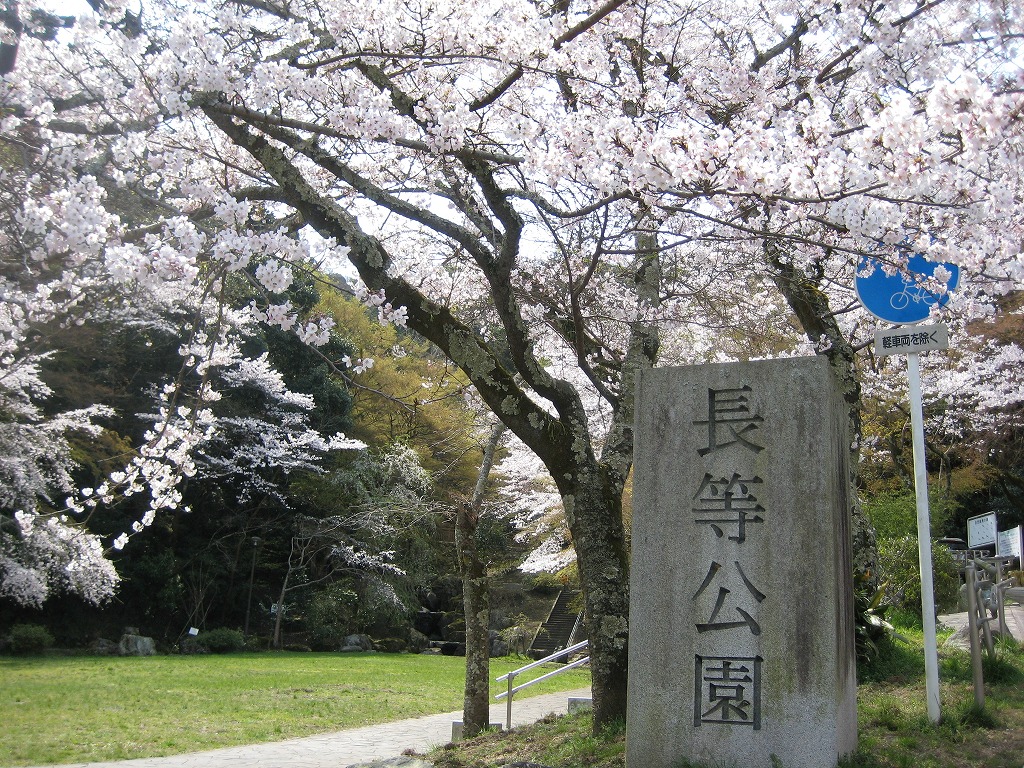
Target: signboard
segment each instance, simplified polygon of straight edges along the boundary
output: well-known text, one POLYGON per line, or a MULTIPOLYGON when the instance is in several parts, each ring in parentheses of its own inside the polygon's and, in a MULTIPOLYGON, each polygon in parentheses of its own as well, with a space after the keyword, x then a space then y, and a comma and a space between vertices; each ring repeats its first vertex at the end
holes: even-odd
POLYGON ((997 534, 996 514, 994 512, 969 518, 967 522, 968 534, 968 547, 973 549, 996 544, 997 534))
POLYGON ((959 267, 951 263, 939 264, 929 261, 922 254, 914 254, 909 258, 906 271, 887 274, 878 260, 866 258, 861 261, 855 281, 857 295, 865 309, 880 320, 902 325, 921 322, 927 319, 933 306, 944 306, 959 283, 959 267), (950 275, 945 292, 939 293, 927 288, 925 282, 934 275, 936 268, 941 266, 950 275))
POLYGON ((875 331, 875 355, 882 356, 915 353, 948 348, 948 327, 944 324, 905 326, 893 329, 875 331))
POLYGON ((1022 546, 1022 530, 1021 525, 1007 531, 999 531, 997 537, 997 551, 996 553, 998 557, 1014 557, 1021 558, 1022 546))

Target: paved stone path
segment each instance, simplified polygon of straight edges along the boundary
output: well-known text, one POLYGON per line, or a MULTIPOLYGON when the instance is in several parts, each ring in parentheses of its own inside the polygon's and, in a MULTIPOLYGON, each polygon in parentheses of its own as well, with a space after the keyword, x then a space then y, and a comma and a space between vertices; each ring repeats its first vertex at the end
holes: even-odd
MULTIPOLYGON (((1007 601, 1004 605, 1005 621, 1010 634, 1018 643, 1024 643, 1024 607, 1007 601)), ((968 612, 962 612, 953 614, 939 615, 938 620, 939 624, 952 629, 958 632, 966 627, 968 623, 968 612)), ((969 648, 969 641, 963 638, 958 638, 956 645, 969 648)), ((996 626, 995 622, 989 626, 996 626)))
MULTIPOLYGON (((462 720, 462 712, 458 711, 284 741, 227 748, 175 756, 106 762, 67 764, 60 768, 346 768, 355 764, 398 756, 408 749, 421 753, 450 741, 453 721, 462 720)), ((590 697, 590 688, 525 698, 516 698, 513 703, 513 726, 535 722, 550 713, 566 714, 570 697, 590 697)), ((491 723, 505 723, 506 705, 503 701, 491 706, 491 723)))

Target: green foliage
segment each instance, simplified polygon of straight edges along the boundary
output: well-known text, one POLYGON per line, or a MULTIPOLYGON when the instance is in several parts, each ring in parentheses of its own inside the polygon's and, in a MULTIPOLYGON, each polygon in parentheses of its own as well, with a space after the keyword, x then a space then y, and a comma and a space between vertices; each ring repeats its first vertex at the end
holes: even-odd
MULTIPOLYGON (((893 539, 917 535, 917 518, 916 497, 913 492, 885 492, 876 495, 862 504, 879 539, 893 539)), ((932 538, 941 538, 947 532, 947 524, 959 508, 959 504, 946 493, 935 491, 929 493, 929 513, 932 538)))
POLYGON ((565 585, 561 577, 557 574, 545 572, 541 572, 534 575, 529 582, 529 589, 534 592, 542 594, 553 594, 563 589, 565 585))
POLYGON ((241 631, 225 628, 212 629, 199 634, 197 641, 213 653, 232 653, 244 650, 245 646, 245 640, 241 631))
POLYGON ((406 635, 410 627, 411 611, 392 585, 384 581, 371 578, 366 582, 356 615, 356 623, 362 631, 374 637, 382 637, 406 635))
POLYGON ((9 647, 12 654, 17 655, 36 655, 41 654, 53 646, 54 640, 53 636, 45 627, 34 624, 17 624, 12 627, 9 637, 9 647))
POLYGON ((509 647, 510 653, 525 655, 532 640, 534 632, 529 624, 529 619, 523 612, 509 618, 513 625, 499 631, 499 636, 509 647))
POLYGON ((883 604, 887 583, 884 583, 876 588, 872 588, 870 574, 856 574, 855 579, 854 608, 855 616, 855 642, 858 661, 869 661, 877 657, 879 652, 879 642, 895 629, 884 617, 888 606, 883 604))
POLYGON ((476 478, 477 456, 473 414, 460 395, 468 384, 463 373, 449 364, 437 349, 419 337, 389 325, 380 325, 361 303, 336 291, 324 289, 316 311, 333 317, 357 356, 375 359, 374 367, 356 376, 360 387, 353 391, 352 416, 354 427, 351 434, 372 446, 406 444, 416 451, 423 467, 432 475, 445 477, 444 490, 470 495, 476 478))
POLYGON ((305 615, 305 622, 309 644, 315 650, 338 650, 353 627, 358 604, 358 596, 348 584, 340 582, 330 585, 318 591, 310 598, 305 615))
MULTIPOLYGON (((907 535, 896 538, 879 540, 879 565, 883 576, 890 585, 885 603, 894 607, 921 615, 921 584, 917 537, 907 535)), ((958 567, 948 548, 932 542, 932 559, 936 610, 940 612, 956 609, 960 584, 958 567)))
POLYGON ((877 653, 865 661, 858 661, 857 670, 858 683, 861 685, 892 680, 912 679, 921 672, 923 663, 920 652, 910 643, 895 640, 893 636, 888 634, 877 641, 877 653))

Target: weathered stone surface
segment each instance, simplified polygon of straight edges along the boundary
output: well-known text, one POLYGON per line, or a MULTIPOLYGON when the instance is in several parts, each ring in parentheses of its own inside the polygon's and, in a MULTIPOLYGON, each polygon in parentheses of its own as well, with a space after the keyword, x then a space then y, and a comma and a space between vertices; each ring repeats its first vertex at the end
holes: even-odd
POLYGON ((748 768, 771 768, 776 759, 788 768, 834 768, 839 757, 856 748, 855 675, 845 414, 824 357, 643 371, 638 391, 630 621, 627 767, 670 768, 683 760, 748 768))
POLYGON ((374 648, 373 640, 367 634, 355 634, 344 637, 343 646, 342 650, 346 650, 350 648, 357 648, 363 651, 368 651, 374 648))
POLYGON ((428 637, 415 629, 410 629, 410 634, 408 648, 411 653, 420 653, 430 647, 430 641, 428 637))
POLYGON ((970 650, 970 633, 968 625, 964 625, 952 633, 943 643, 943 648, 958 648, 964 650, 970 650))
POLYGON ((119 654, 125 656, 150 656, 156 654, 156 648, 154 639, 149 637, 142 636, 135 634, 126 634, 121 637, 119 645, 119 654))
POLYGON ((118 643, 103 638, 99 638, 91 643, 89 647, 89 653, 102 656, 114 656, 120 654, 120 647, 118 643))
POLYGON ((510 650, 507 642, 499 638, 491 640, 490 647, 490 651, 489 655, 492 657, 503 657, 508 655, 510 650))
POLYGON ((572 714, 580 711, 593 709, 593 700, 589 697, 568 697, 567 710, 569 714, 572 714))
POLYGON ((378 760, 367 763, 361 763, 349 765, 345 768, 433 768, 433 764, 418 758, 407 756, 400 756, 400 757, 378 760))

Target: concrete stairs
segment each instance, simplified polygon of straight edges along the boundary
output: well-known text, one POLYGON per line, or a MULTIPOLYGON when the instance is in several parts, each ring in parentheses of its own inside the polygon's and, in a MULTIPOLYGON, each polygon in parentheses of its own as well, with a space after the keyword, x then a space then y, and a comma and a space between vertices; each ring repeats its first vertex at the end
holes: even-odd
MULTIPOLYGON (((556 598, 547 618, 538 630, 528 652, 528 656, 534 659, 540 659, 570 645, 572 632, 579 618, 579 612, 572 609, 571 605, 580 592, 573 590, 561 590, 556 598)), ((564 663, 568 659, 563 657, 556 660, 564 663)))

